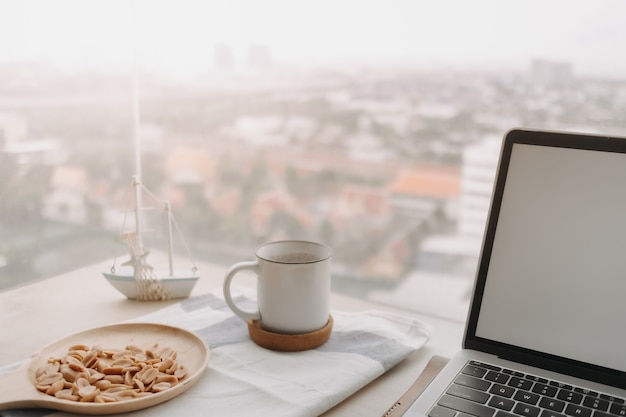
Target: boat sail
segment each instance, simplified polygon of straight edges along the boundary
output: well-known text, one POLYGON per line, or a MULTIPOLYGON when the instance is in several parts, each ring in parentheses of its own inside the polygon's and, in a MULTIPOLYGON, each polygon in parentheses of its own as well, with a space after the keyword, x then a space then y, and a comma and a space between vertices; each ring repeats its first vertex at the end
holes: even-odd
POLYGON ((174 270, 173 259, 173 241, 172 224, 176 224, 171 212, 169 202, 162 203, 165 213, 165 222, 167 234, 169 267, 167 270, 155 269, 146 259, 151 252, 144 247, 142 237, 143 230, 141 201, 142 191, 149 193, 151 197, 158 201, 141 183, 137 176, 133 176, 132 184, 134 191, 134 229, 129 231, 125 230, 126 216, 120 235, 120 239, 129 250, 130 259, 122 263, 120 268, 116 267, 117 256, 114 260, 110 272, 103 272, 104 276, 112 286, 128 298, 143 301, 154 301, 188 297, 199 278, 195 264, 188 273, 174 270))

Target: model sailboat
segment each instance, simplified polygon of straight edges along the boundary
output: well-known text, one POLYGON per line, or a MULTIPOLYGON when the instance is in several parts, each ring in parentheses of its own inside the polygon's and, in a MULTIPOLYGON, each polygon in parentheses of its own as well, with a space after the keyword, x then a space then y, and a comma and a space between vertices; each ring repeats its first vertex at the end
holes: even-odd
POLYGON ((103 272, 104 276, 113 287, 130 299, 146 301, 165 300, 179 298, 187 298, 198 280, 197 269, 194 265, 189 272, 174 271, 173 258, 173 243, 172 224, 175 224, 168 201, 163 204, 165 215, 165 224, 167 233, 169 269, 156 269, 149 263, 147 258, 150 252, 144 247, 142 239, 142 212, 141 201, 142 191, 147 191, 135 175, 133 179, 134 199, 134 229, 129 231, 123 229, 120 235, 122 241, 129 250, 130 259, 117 268, 115 259, 110 272, 103 272))

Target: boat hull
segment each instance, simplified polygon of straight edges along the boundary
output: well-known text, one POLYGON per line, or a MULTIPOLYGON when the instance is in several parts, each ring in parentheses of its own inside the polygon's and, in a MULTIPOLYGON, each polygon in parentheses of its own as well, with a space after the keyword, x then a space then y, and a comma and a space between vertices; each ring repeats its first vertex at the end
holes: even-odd
MULTIPOLYGON (((171 276, 168 271, 153 270, 154 275, 161 283, 169 296, 173 299, 189 297, 199 278, 198 276, 188 273, 175 272, 174 276, 171 276)), ((132 268, 120 268, 114 272, 103 272, 103 275, 110 284, 117 290, 128 298, 135 300, 138 298, 139 290, 134 277, 134 273, 132 268)))

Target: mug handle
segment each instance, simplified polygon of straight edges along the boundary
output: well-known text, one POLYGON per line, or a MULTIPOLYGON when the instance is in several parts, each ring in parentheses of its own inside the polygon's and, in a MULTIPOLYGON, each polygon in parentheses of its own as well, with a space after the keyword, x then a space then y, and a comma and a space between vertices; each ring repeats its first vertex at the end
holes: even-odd
POLYGON ((248 262, 241 262, 233 265, 226 274, 224 279, 223 288, 224 297, 227 304, 234 313, 245 321, 250 320, 260 320, 261 316, 260 312, 258 309, 254 312, 245 311, 236 306, 232 298, 230 288, 232 280, 237 273, 243 270, 250 270, 259 275, 259 265, 258 261, 250 261, 248 262))

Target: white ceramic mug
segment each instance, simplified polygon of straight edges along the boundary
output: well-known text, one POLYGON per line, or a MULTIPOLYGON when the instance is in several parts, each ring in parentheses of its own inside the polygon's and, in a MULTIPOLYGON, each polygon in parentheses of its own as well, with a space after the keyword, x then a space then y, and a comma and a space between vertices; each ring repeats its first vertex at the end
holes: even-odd
POLYGON ((332 250, 327 246, 317 243, 305 241, 276 241, 260 246, 255 252, 256 260, 236 263, 229 270, 225 276, 223 286, 225 301, 235 314, 244 320, 259 320, 262 328, 274 333, 295 334, 308 333, 322 328, 328 323, 330 311, 329 304, 331 281, 331 264, 332 250), (257 311, 245 311, 239 308, 232 299, 230 287, 232 280, 239 271, 248 270, 257 274, 257 311))

